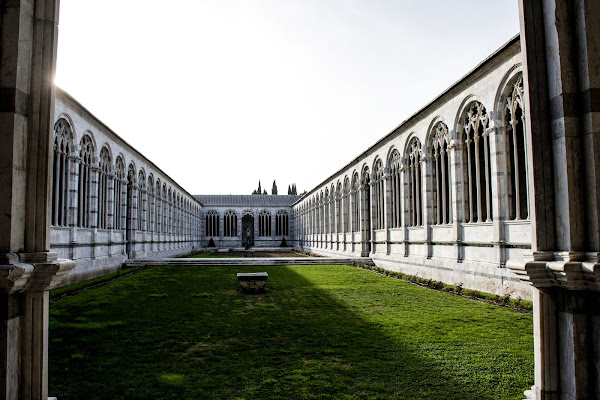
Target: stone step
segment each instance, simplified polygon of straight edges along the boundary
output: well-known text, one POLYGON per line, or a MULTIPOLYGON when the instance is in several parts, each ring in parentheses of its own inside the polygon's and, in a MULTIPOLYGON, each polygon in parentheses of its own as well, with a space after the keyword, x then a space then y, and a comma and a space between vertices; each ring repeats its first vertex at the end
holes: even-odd
POLYGON ((238 258, 158 258, 136 259, 126 261, 122 267, 158 266, 161 265, 187 265, 191 266, 216 265, 243 266, 260 266, 283 265, 326 265, 330 264, 343 265, 351 264, 355 263, 362 264, 374 265, 373 261, 367 257, 339 258, 317 257, 303 257, 259 258, 242 257, 238 258))

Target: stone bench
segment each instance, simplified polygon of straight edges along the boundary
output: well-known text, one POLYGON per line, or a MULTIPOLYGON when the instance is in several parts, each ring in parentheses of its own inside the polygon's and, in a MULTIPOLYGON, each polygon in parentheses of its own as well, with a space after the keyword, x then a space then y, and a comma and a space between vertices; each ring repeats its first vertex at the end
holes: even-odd
POLYGON ((255 273, 237 273, 237 278, 243 291, 246 293, 257 293, 264 290, 268 276, 268 272, 257 272, 255 273))

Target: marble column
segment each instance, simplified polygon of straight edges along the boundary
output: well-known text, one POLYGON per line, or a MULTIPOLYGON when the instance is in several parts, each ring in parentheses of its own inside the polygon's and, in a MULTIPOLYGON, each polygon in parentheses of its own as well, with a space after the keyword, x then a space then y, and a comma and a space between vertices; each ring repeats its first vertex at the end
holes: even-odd
POLYGON ((534 286, 535 386, 525 393, 528 399, 545 400, 577 400, 598 399, 600 395, 600 266, 598 260, 598 229, 600 153, 600 24, 600 3, 596 0, 519 0, 522 52, 524 56, 524 91, 529 193, 531 202, 532 255, 522 262, 510 261, 506 264, 525 281, 534 286))
POLYGON ((48 290, 59 283, 67 272, 76 265, 70 260, 58 260, 56 254, 50 251, 50 235, 51 179, 55 89, 53 83, 56 59, 58 0, 37 0, 26 2, 0 2, 0 46, 2 50, 0 68, 0 134, 2 141, 0 164, 0 312, 0 399, 47 399, 48 347, 48 290))

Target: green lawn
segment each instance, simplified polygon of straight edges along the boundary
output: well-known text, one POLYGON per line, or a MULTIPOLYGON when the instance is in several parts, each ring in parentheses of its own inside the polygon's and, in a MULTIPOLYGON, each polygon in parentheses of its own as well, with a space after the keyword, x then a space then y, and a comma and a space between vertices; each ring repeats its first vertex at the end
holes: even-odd
POLYGON ((50 351, 49 394, 60 399, 426 399, 523 399, 522 393, 533 384, 532 317, 509 309, 419 287, 349 266, 237 267, 154 267, 52 303, 50 309, 50 351), (238 288, 235 272, 269 272, 268 292, 260 295, 245 295, 238 288))

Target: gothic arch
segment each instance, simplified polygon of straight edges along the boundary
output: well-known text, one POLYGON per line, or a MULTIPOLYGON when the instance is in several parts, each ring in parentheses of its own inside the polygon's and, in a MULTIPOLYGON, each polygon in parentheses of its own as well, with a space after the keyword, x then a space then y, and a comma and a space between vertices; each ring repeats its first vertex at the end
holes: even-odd
POLYGON ((259 236, 263 237, 267 237, 271 236, 271 214, 268 210, 264 209, 260 211, 259 216, 259 221, 258 232, 259 236))
POLYGON ((427 166, 429 169, 430 182, 429 189, 429 205, 431 212, 431 216, 430 220, 434 225, 439 224, 446 224, 450 223, 451 217, 451 181, 452 172, 450 156, 450 144, 451 142, 449 128, 443 120, 439 119, 431 128, 428 134, 428 156, 429 162, 427 166))
POLYGON ((462 183, 462 193, 466 193, 463 210, 465 216, 463 222, 484 222, 492 220, 492 195, 491 191, 492 185, 491 168, 492 158, 488 134, 488 129, 490 125, 490 117, 483 103, 473 99, 462 108, 457 127, 457 140, 462 147, 459 155, 462 159, 462 183))
POLYGON ((423 158, 423 154, 419 138, 415 134, 407 140, 404 156, 405 161, 405 182, 404 186, 405 192, 405 209, 408 213, 406 220, 406 226, 421 226, 423 223, 423 187, 421 166, 421 162, 423 158))
POLYGON ((529 207, 527 163, 526 149, 527 145, 524 93, 523 76, 521 70, 514 70, 501 93, 500 103, 502 105, 497 114, 500 120, 497 130, 500 144, 499 149, 505 156, 500 159, 506 162, 498 167, 506 172, 506 184, 498 188, 506 192, 506 196, 501 197, 506 200, 503 204, 506 218, 510 220, 525 220, 529 218, 529 207))
POLYGON ((507 71, 501 80, 496 92, 494 99, 494 114, 496 126, 500 127, 505 125, 506 107, 505 100, 507 96, 509 96, 512 91, 512 86, 516 80, 520 75, 522 78, 522 63, 516 63, 507 71))
POLYGON ((232 209, 228 209, 224 214, 223 220, 224 228, 223 236, 231 237, 235 237, 238 235, 237 228, 238 222, 238 218, 237 213, 232 209))
POLYGON ((52 170, 51 224, 55 226, 61 226, 65 227, 69 225, 69 190, 71 171, 71 154, 74 148, 73 143, 73 135, 72 126, 66 118, 59 118, 54 126, 54 136, 52 170))
MULTIPOLYGON (((90 130, 86 130, 79 141, 79 145, 81 146, 84 140, 84 138, 88 138, 90 141, 93 148, 95 152, 98 147, 94 135, 90 130)), ((92 163, 93 162, 97 161, 95 159, 96 156, 94 152, 92 163)), ((81 151, 81 147, 79 150, 81 151)))
POLYGON ((213 209, 207 211, 205 219, 205 235, 208 237, 219 237, 219 215, 217 211, 213 209))
POLYGON ((76 127, 70 115, 66 113, 62 113, 56 117, 55 128, 56 130, 56 124, 58 124, 61 120, 65 121, 63 123, 69 128, 70 134, 71 146, 72 144, 73 146, 76 135, 76 127))
POLYGON ((98 166, 97 189, 97 197, 98 201, 97 208, 97 227, 100 229, 108 229, 108 201, 109 180, 112 170, 112 161, 110 149, 107 144, 104 144, 100 152, 98 166))
POLYGON ((373 164, 372 181, 372 188, 373 192, 371 196, 373 200, 372 221, 374 229, 383 229, 385 225, 385 205, 384 164, 380 157, 376 157, 373 164))
POLYGON ((401 203, 402 189, 401 184, 402 180, 401 176, 402 170, 402 158, 400 152, 394 147, 392 147, 388 155, 387 163, 390 176, 390 213, 389 211, 390 219, 390 228, 399 228, 401 225, 401 213, 402 215, 401 203))
POLYGON ((92 188, 92 170, 94 166, 95 158, 95 144, 92 138, 86 133, 82 138, 79 145, 79 153, 80 159, 79 164, 78 187, 78 211, 77 226, 84 228, 92 228, 92 216, 91 218, 92 208, 91 196, 92 188))

